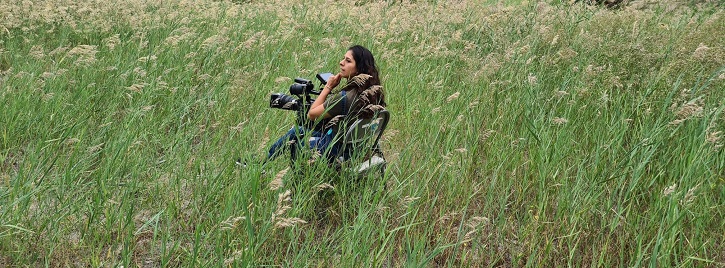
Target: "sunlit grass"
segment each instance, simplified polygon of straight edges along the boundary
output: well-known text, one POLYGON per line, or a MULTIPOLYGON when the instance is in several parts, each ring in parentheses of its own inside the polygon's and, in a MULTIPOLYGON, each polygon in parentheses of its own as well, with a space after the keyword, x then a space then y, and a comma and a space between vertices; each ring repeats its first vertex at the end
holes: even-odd
POLYGON ((55 1, 5 1, 0 7, 0 132, 0 266, 257 266, 261 265, 354 267, 407 266, 578 266, 720 266, 725 264, 724 202, 725 192, 725 92, 725 16, 711 1, 685 7, 668 2, 657 6, 633 5, 618 11, 576 4, 510 3, 506 5, 473 1, 376 1, 295 3, 199 1, 55 1), (313 78, 316 72, 334 71, 346 48, 355 43, 370 48, 378 61, 392 119, 382 141, 388 164, 386 177, 356 180, 353 173, 337 172, 320 163, 301 163, 290 170, 286 157, 266 166, 234 167, 236 157, 258 157, 294 123, 294 113, 268 108, 269 93, 286 91, 294 77, 313 78))

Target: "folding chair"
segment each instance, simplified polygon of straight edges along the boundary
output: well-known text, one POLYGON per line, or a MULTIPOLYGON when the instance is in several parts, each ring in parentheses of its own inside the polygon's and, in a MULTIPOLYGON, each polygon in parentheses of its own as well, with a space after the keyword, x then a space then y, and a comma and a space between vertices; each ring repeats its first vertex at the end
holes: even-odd
POLYGON ((359 177, 363 177, 373 171, 379 172, 384 175, 386 164, 384 156, 379 144, 380 139, 387 125, 390 118, 390 113, 386 110, 382 110, 370 119, 358 119, 348 126, 345 134, 342 139, 342 149, 337 160, 343 167, 347 166, 347 170, 357 173, 359 177))

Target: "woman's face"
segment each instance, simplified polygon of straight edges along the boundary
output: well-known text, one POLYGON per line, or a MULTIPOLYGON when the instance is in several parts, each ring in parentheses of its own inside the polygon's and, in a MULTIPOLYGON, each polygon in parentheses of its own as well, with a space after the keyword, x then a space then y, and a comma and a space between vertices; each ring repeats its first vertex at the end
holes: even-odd
POLYGON ((348 50, 345 55, 343 59, 340 63, 341 72, 340 73, 343 77, 348 78, 348 79, 358 74, 356 64, 351 50, 348 50))

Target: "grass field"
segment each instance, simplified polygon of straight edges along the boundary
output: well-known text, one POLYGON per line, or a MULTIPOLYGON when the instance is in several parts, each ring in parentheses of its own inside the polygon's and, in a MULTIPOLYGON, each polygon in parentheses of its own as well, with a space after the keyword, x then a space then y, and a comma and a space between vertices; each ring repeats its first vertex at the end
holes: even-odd
POLYGON ((555 2, 497 4, 493 1, 266 1, 154 0, 140 1, 4 0, 0 8, 0 266, 185 267, 255 266, 314 267, 725 267, 725 11, 718 1, 631 1, 631 5, 619 9, 555 2), (317 72, 334 72, 345 50, 354 43, 366 46, 375 54, 393 118, 381 142, 389 164, 385 176, 358 181, 314 162, 301 173, 288 172, 288 159, 280 159, 268 166, 234 167, 236 157, 259 155, 294 123, 294 113, 268 108, 269 93, 286 92, 294 77, 313 78, 317 72))

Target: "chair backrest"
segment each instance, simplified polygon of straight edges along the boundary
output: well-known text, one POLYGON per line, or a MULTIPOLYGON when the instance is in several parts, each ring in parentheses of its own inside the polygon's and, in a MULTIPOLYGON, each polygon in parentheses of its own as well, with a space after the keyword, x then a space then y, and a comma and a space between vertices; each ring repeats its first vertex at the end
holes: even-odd
POLYGON ((388 123, 390 116, 389 112, 386 110, 381 110, 372 119, 358 119, 350 125, 348 127, 343 138, 343 144, 347 150, 351 149, 355 150, 364 149, 359 147, 365 146, 371 149, 378 144, 380 138, 388 123))

